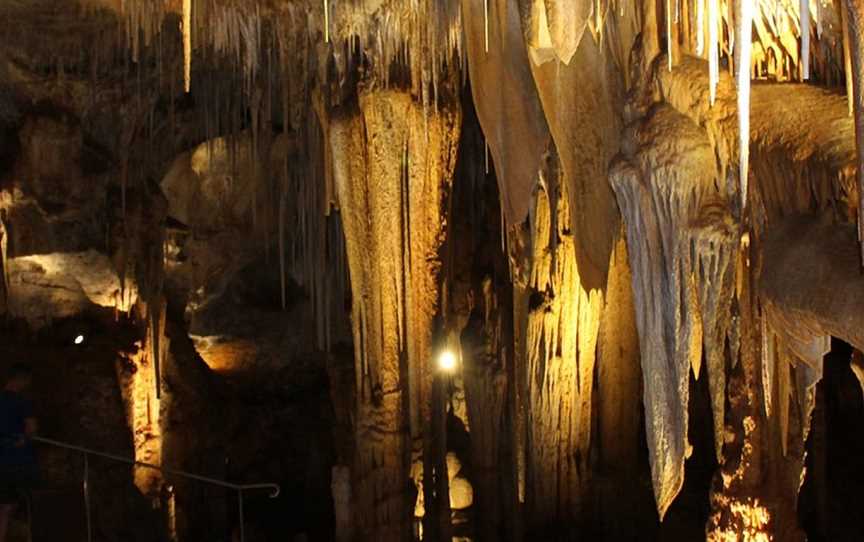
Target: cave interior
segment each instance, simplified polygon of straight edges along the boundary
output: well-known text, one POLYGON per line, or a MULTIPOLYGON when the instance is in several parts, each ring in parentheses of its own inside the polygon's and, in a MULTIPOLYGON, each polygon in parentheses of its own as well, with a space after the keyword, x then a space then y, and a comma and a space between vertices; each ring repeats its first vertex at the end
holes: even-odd
POLYGON ((864 240, 864 0, 0 0, 0 376, 24 363, 33 376, 27 395, 40 426, 32 441, 40 476, 12 509, 9 542, 167 542, 644 541, 779 542, 864 540, 864 240))

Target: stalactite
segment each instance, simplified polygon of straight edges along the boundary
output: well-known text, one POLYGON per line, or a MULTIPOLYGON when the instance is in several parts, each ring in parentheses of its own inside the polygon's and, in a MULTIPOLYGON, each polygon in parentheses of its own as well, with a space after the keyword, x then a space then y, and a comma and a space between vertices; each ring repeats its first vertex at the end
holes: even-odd
MULTIPOLYGON (((775 344, 773 349, 777 387, 777 395, 778 403, 777 408, 778 424, 780 428, 781 448, 782 454, 785 458, 789 452, 790 401, 793 397, 791 382, 791 375, 792 361, 787 351, 780 345, 775 344)), ((802 418, 809 419, 812 413, 812 409, 802 408, 802 418)), ((806 441, 807 436, 805 432, 802 441, 802 446, 806 441)), ((776 341, 776 337, 772 335, 771 340, 776 341)))
POLYGON ((711 106, 715 104, 717 86, 719 82, 719 56, 718 43, 719 39, 718 35, 719 29, 719 8, 718 4, 719 0, 706 0, 708 3, 708 50, 709 72, 709 99, 711 106))
MULTIPOLYGON (((810 0, 800 0, 799 5, 800 30, 801 34, 801 80, 807 81, 810 77, 810 0)), ((818 4, 820 0, 817 0, 817 6, 818 4)))
POLYGON ((191 75, 192 53, 192 0, 183 0, 182 26, 183 48, 184 70, 184 91, 188 94, 191 90, 191 75))
POLYGON ((484 0, 484 50, 487 54, 489 50, 489 8, 488 4, 489 0, 484 0))
MULTIPOLYGON (((748 193, 749 164, 750 124, 750 92, 751 78, 750 65, 752 39, 751 35, 753 14, 753 0, 739 0, 740 10, 736 22, 737 42, 739 46, 737 66, 738 108, 739 143, 739 177, 740 205, 742 212, 746 208, 748 193)), ((810 0, 801 0, 807 2, 810 0)))
POLYGON ((761 359, 763 390, 763 403, 766 417, 770 418, 772 415, 772 391, 776 382, 776 368, 775 359, 776 355, 773 335, 768 328, 766 320, 763 316, 760 320, 760 336, 762 341, 761 348, 761 359))
POLYGON ((666 26, 667 56, 668 69, 671 73, 673 66, 673 31, 672 33, 673 23, 671 9, 671 0, 666 0, 664 18, 665 16, 666 26))
POLYGON ((784 313, 784 309, 769 299, 765 299, 763 308, 762 327, 762 340, 767 349, 763 351, 763 363, 768 364, 763 369, 763 374, 768 376, 767 380, 763 375, 763 384, 766 404, 770 403, 769 397, 776 396, 780 402, 767 416, 777 415, 780 430, 782 455, 787 456, 791 444, 800 454, 803 463, 803 448, 808 436, 810 416, 815 405, 815 386, 822 377, 823 358, 830 350, 830 338, 826 335, 819 335, 818 331, 788 314, 784 313), (789 443, 789 398, 793 398, 799 409, 800 420, 803 426, 796 443, 789 443), (791 378, 791 368, 795 369, 796 381, 793 389, 791 378))
POLYGON ((533 186, 536 181, 542 154, 549 136, 542 108, 530 70, 530 65, 518 10, 514 9, 504 0, 492 0, 491 12, 494 16, 489 19, 490 42, 494 44, 488 53, 484 53, 484 37, 485 25, 482 6, 477 2, 463 0, 461 4, 468 69, 471 82, 471 90, 481 126, 487 139, 498 182, 507 223, 513 225, 523 222, 527 214, 533 186), (511 127, 507 128, 500 121, 509 117, 511 127), (514 122, 519 125, 519 129, 513 129, 514 122))
POLYGON ((849 16, 845 1, 840 1, 841 22, 841 26, 843 46, 844 74, 849 117, 852 117, 854 112, 854 98, 853 81, 852 60, 850 46, 850 39, 849 16))
POLYGON ((857 167, 857 181, 858 199, 857 203, 858 225, 858 239, 861 251, 860 258, 864 266, 864 56, 861 52, 864 45, 864 3, 857 0, 843 0, 847 7, 850 50, 853 52, 851 56, 852 62, 854 109, 856 141, 857 167))
POLYGON ((687 439, 689 383, 689 371, 697 367, 704 343, 715 419, 721 421, 715 429, 718 454, 722 444, 725 377, 723 352, 729 319, 727 309, 731 294, 731 262, 737 245, 734 224, 723 205, 727 194, 718 191, 715 179, 721 178, 708 138, 690 120, 663 106, 646 119, 627 148, 634 148, 633 156, 614 165, 610 177, 626 226, 643 370, 646 423, 654 489, 659 513, 662 517, 683 484, 684 461, 690 447, 687 439), (689 225, 686 234, 682 235, 685 223, 689 225), (654 202, 671 202, 658 207, 654 202), (666 141, 676 141, 671 148, 666 141))

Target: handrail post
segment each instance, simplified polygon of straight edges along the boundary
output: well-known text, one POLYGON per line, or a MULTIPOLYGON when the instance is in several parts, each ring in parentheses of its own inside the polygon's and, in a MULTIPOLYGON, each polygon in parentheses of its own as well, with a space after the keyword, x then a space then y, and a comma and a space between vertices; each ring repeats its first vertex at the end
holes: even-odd
POLYGON ((28 542, 33 542, 33 535, 32 531, 33 527, 33 520, 32 513, 33 515, 32 492, 28 491, 25 496, 25 503, 27 510, 28 529, 27 534, 27 538, 28 542))
POLYGON ((238 492, 239 520, 240 536, 240 542, 245 542, 245 531, 244 512, 243 493, 243 489, 239 487, 238 492))
POLYGON ((85 452, 84 454, 84 466, 83 487, 85 510, 86 517, 87 537, 88 542, 92 542, 92 532, 91 513, 89 489, 89 454, 85 452))

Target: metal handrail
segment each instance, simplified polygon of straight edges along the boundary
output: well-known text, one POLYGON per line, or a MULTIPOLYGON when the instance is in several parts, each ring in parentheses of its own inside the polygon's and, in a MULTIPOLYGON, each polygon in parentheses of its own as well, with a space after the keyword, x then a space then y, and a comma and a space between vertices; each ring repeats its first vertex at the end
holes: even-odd
POLYGON ((240 537, 241 542, 245 542, 245 534, 243 496, 243 491, 269 489, 269 498, 277 498, 281 491, 280 485, 273 483, 235 484, 213 478, 176 469, 139 461, 132 458, 95 450, 74 444, 38 436, 32 436, 32 441, 84 454, 84 471, 83 486, 88 536, 88 541, 92 541, 92 533, 90 513, 89 482, 89 456, 95 456, 139 467, 156 470, 164 473, 189 479, 237 491, 238 497, 240 537))

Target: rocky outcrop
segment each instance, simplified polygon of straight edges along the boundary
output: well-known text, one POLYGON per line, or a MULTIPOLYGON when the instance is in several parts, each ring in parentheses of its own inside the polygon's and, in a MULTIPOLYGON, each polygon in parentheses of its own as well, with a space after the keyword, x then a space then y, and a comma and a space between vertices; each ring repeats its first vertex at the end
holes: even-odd
MULTIPOLYGON (((864 350, 864 326, 860 320, 864 297, 864 285, 857 261, 854 231, 850 225, 834 224, 830 217, 793 216, 784 221, 773 224, 764 240, 759 288, 762 297, 783 320, 774 324, 805 344, 816 336, 840 338, 860 350, 864 350)), ((803 359, 812 357, 803 352, 799 356, 803 359)))

